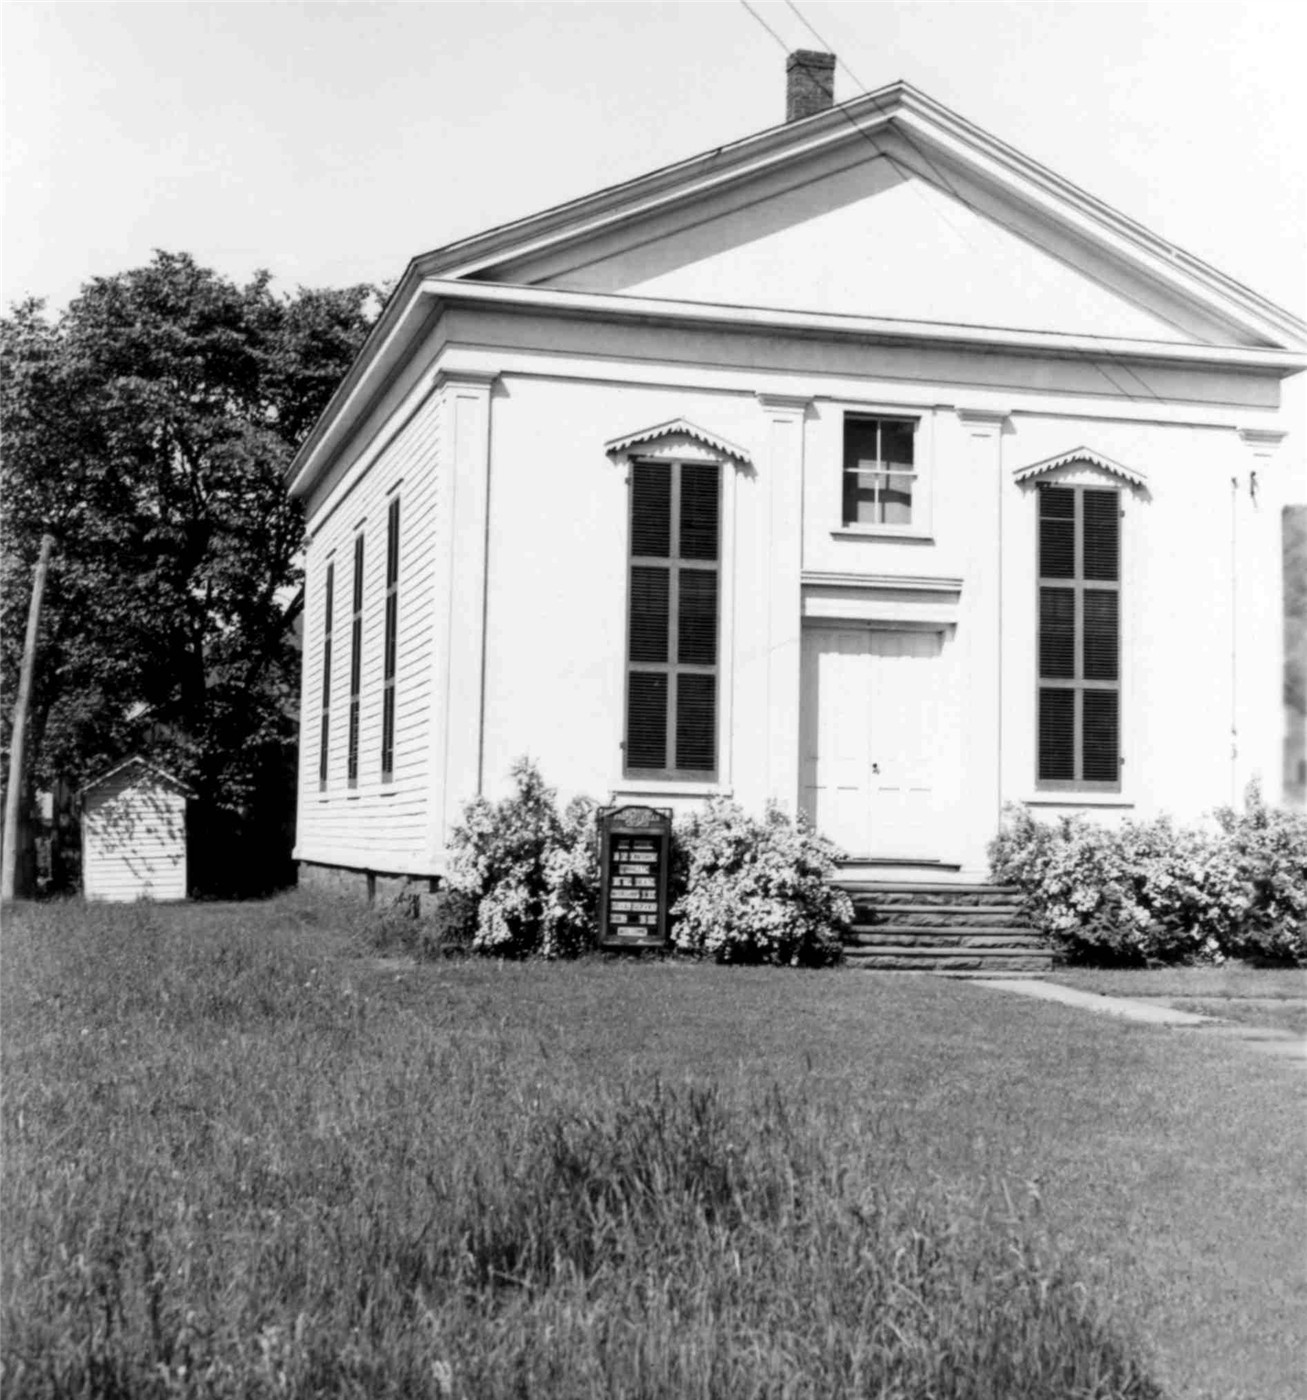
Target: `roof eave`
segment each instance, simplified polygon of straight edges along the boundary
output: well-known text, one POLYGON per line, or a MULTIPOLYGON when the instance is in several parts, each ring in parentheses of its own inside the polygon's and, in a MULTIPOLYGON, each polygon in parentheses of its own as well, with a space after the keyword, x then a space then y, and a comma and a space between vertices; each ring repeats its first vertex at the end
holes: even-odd
POLYGON ((1235 369, 1285 377, 1307 368, 1307 352, 1289 349, 1205 345, 1077 336, 1051 332, 682 301, 439 278, 411 279, 406 273, 404 301, 398 289, 356 363, 287 470, 286 479, 291 495, 305 495, 335 452, 365 416, 394 367, 406 356, 432 315, 448 305, 460 304, 588 319, 612 319, 633 323, 708 327, 775 334, 979 350, 999 350, 1019 354, 1235 369))
POLYGON ((1217 315, 1274 344, 1307 349, 1307 323, 1144 227, 901 80, 805 119, 777 127, 419 256, 413 264, 423 276, 449 278, 482 276, 495 269, 649 216, 670 203, 699 196, 822 149, 863 139, 872 132, 901 121, 911 143, 927 141, 1002 183, 1013 197, 1073 211, 1085 235, 1105 243, 1116 256, 1177 295, 1200 301, 1217 315))
POLYGON ((412 259, 350 369, 284 473, 292 494, 301 494, 311 466, 343 412, 380 358, 383 362, 429 282, 476 277, 500 266, 644 217, 669 204, 705 193, 838 143, 862 139, 869 132, 899 119, 920 140, 938 143, 956 158, 985 166, 1017 195, 1072 210, 1086 233, 1151 280, 1206 307, 1218 317, 1269 343, 1271 356, 1284 352, 1285 374, 1303 368, 1301 352, 1307 352, 1307 323, 1144 228, 953 112, 906 82, 898 81, 800 121, 784 123, 650 173, 432 251, 412 259))

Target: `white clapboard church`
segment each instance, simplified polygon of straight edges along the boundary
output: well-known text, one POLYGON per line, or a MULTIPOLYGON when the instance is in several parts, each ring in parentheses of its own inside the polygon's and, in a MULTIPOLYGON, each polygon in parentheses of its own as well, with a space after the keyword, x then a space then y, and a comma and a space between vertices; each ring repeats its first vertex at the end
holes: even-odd
POLYGON ((856 861, 891 878, 983 879, 986 847, 1008 802, 1051 814, 1191 818, 1238 797, 1254 776, 1278 795, 1281 733, 1280 515, 1302 444, 1283 440, 1280 382, 1307 365, 1307 325, 1158 237, 901 81, 833 107, 831 56, 801 52, 788 60, 789 121, 741 141, 413 259, 354 365, 287 472, 308 529, 297 860, 304 876, 439 878, 450 832, 470 797, 502 793, 514 758, 528 753, 562 794, 683 809, 715 794, 804 812, 856 861))

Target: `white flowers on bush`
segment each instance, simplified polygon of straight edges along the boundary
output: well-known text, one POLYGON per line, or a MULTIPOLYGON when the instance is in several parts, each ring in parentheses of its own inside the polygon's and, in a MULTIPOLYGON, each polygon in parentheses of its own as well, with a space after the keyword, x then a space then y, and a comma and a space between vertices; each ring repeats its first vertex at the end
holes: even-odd
POLYGON ((521 758, 512 766, 515 793, 495 804, 479 798, 465 808, 463 824, 452 833, 450 883, 476 900, 476 925, 471 946, 475 950, 507 957, 538 953, 553 957, 575 954, 594 942, 597 877, 594 831, 595 804, 586 798, 575 799, 560 817, 554 794, 529 758, 521 758))
MULTIPOLYGON (((786 965, 821 965, 837 961, 853 911, 848 895, 828 884, 841 853, 828 841, 771 806, 761 821, 721 799, 677 825, 673 840, 672 941, 677 949, 727 962, 762 962, 786 965)), ((463 823, 452 833, 450 887, 467 895, 476 908, 472 950, 508 958, 539 954, 551 958, 574 956, 596 945, 599 874, 595 802, 576 797, 560 816, 553 791, 525 757, 513 766, 514 794, 495 804, 481 798, 466 806, 463 823)))
POLYGON ((569 803, 562 816, 559 842, 545 857, 541 950, 547 958, 573 956, 594 945, 596 937, 596 911, 599 877, 595 802, 587 797, 577 796, 569 803))
POLYGON ((853 918, 852 906, 847 894, 829 885, 840 853, 834 845, 803 824, 795 825, 778 809, 770 804, 761 822, 724 799, 714 799, 678 827, 679 879, 685 889, 672 908, 673 941, 680 950, 711 956, 721 962, 762 962, 786 965, 821 965, 839 959, 842 935, 853 918))
POLYGON ((1220 961, 1224 956, 1254 953, 1307 960, 1307 815, 1267 809, 1256 787, 1250 787, 1243 814, 1224 809, 1215 814, 1215 829, 1177 828, 1166 818, 1109 829, 1075 816, 1048 825, 1037 821, 1023 808, 1010 808, 1003 830, 990 847, 991 870, 997 881, 1019 885, 1037 922, 1075 955, 1120 961, 1163 960, 1220 961))

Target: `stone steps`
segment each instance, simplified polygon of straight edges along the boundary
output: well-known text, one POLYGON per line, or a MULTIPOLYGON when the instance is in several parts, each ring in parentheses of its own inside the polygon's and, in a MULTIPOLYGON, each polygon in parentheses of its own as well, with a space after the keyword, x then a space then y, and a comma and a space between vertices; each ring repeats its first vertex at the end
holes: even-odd
POLYGON ((868 930, 855 927, 845 938, 845 948, 875 949, 881 947, 942 947, 1042 949, 1047 945, 1041 936, 1029 929, 980 930, 960 929, 955 925, 942 928, 902 930, 897 928, 868 930))
POLYGON ((895 971, 917 970, 976 975, 1043 972, 1052 968, 1052 953, 1046 941, 1030 926, 1023 913, 1020 893, 1011 887, 949 883, 879 882, 859 879, 839 882, 854 903, 854 922, 845 940, 845 961, 851 966, 872 970, 895 971))
POLYGON ((903 905, 875 906, 855 904, 855 925, 869 929, 892 923, 895 927, 928 929, 959 924, 979 928, 1025 927, 1023 915, 1018 907, 994 906, 903 905))

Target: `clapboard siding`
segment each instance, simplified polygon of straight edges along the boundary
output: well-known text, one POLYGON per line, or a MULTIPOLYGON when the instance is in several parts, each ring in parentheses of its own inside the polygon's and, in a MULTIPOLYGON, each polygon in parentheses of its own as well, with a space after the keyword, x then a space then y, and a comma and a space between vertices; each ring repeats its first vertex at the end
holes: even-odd
POLYGON ((308 520, 311 537, 306 559, 306 596, 297 859, 390 870, 418 870, 426 859, 431 748, 434 597, 437 584, 436 537, 440 413, 434 396, 419 409, 325 521, 308 520), (385 630, 387 510, 395 493, 400 498, 400 530, 393 779, 381 781, 385 630), (347 778, 351 656, 354 539, 361 529, 365 540, 357 784, 351 788, 347 778), (319 787, 325 574, 335 561, 328 777, 325 791, 319 787))
POLYGON ((83 812, 83 883, 85 899, 100 901, 131 901, 143 898, 159 900, 185 899, 187 892, 186 796, 145 770, 131 768, 86 791, 83 812))

